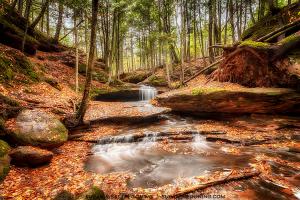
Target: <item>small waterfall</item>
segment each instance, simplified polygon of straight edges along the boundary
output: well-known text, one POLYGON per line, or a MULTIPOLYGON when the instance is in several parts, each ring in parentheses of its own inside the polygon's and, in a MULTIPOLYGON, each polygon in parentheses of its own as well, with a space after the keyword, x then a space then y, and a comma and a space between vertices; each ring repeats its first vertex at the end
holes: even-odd
POLYGON ((154 98, 157 94, 157 92, 156 88, 148 86, 142 85, 139 89, 139 99, 143 101, 150 100, 154 98))

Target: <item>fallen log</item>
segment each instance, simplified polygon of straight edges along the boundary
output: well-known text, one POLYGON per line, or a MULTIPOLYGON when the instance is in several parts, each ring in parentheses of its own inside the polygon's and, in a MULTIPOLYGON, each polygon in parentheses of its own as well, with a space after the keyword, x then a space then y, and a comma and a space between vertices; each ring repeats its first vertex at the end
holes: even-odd
POLYGON ((283 136, 280 136, 272 138, 267 138, 259 140, 236 140, 228 138, 225 138, 213 136, 210 136, 206 137, 206 140, 212 142, 219 142, 217 141, 224 142, 230 144, 236 144, 244 146, 248 146, 264 144, 269 144, 275 141, 280 140, 287 140, 287 138, 283 136))
POLYGON ((255 176, 257 176, 261 173, 258 171, 252 171, 244 174, 233 176, 231 174, 225 178, 223 179, 210 182, 198 185, 183 189, 168 196, 169 197, 177 197, 185 195, 189 193, 195 192, 195 191, 218 185, 219 185, 234 181, 242 180, 251 178, 255 176))
POLYGON ((215 66, 221 62, 222 61, 224 60, 222 59, 219 60, 213 63, 205 68, 201 70, 191 77, 183 82, 185 84, 192 80, 198 76, 205 71, 215 66))
POLYGON ((286 32, 292 28, 299 27, 300 25, 300 19, 299 19, 295 21, 294 21, 283 26, 279 28, 272 32, 271 32, 264 36, 256 40, 256 41, 260 42, 264 42, 265 41, 270 40, 270 38, 274 38, 274 35, 278 35, 276 34, 280 33, 280 35, 286 32))

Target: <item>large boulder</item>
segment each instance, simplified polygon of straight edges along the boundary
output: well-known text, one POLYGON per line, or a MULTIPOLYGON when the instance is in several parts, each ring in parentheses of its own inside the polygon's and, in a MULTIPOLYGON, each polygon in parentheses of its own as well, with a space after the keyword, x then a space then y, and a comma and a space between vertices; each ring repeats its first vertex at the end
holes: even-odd
POLYGON ((296 114, 300 113, 300 93, 298 93, 293 90, 281 88, 231 88, 199 88, 190 88, 182 89, 158 95, 155 102, 160 106, 168 107, 175 111, 198 115, 202 115, 206 113, 238 113, 242 114, 249 113, 268 113, 273 114, 277 113, 284 114, 296 114))
POLYGON ((50 151, 42 149, 36 147, 28 146, 19 146, 11 151, 10 154, 11 160, 12 158, 12 163, 18 166, 26 166, 35 167, 49 163, 53 157, 53 153, 50 151))
POLYGON ((49 148, 60 146, 62 144, 67 141, 68 135, 68 131, 65 127, 56 117, 51 114, 42 111, 37 109, 33 110, 24 110, 19 114, 17 118, 11 134, 12 138, 19 144, 24 145, 28 145, 49 148))
POLYGON ((7 174, 9 170, 10 158, 8 154, 10 150, 10 148, 8 144, 2 140, 0 140, 0 181, 2 181, 5 177, 7 174))

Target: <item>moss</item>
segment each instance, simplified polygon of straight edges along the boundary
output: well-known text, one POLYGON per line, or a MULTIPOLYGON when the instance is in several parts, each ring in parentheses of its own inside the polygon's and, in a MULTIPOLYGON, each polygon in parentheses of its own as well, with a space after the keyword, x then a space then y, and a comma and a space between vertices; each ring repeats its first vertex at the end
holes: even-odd
MULTIPOLYGON (((59 121, 58 122, 54 128, 50 129, 50 131, 57 133, 59 133, 60 139, 60 141, 65 142, 63 141, 67 141, 68 137, 68 131, 64 125, 59 121)), ((55 141, 57 140, 55 137, 55 141)))
POLYGON ((49 77, 45 77, 47 78, 44 78, 44 81, 50 85, 58 90, 60 90, 61 92, 62 88, 61 85, 54 79, 49 77))
POLYGON ((191 95, 200 95, 212 93, 216 92, 220 92, 225 91, 224 89, 220 88, 194 88, 191 93, 193 94, 191 95))
POLYGON ((86 64, 82 63, 81 62, 78 66, 78 72, 84 74, 86 73, 86 68, 87 68, 86 64))
POLYGON ((24 56, 16 56, 15 59, 17 65, 18 65, 21 72, 26 75, 29 76, 30 79, 34 81, 38 81, 40 80, 39 77, 35 71, 32 64, 28 59, 27 57, 23 55, 24 56))
POLYGON ((14 51, 8 51, 10 52, 0 53, 0 81, 3 82, 9 82, 13 80, 14 78, 16 73, 21 73, 25 75, 32 81, 39 81, 39 77, 37 73, 36 73, 32 64, 25 55, 20 54, 14 51))
POLYGON ((64 190, 60 192, 55 196, 54 200, 74 200, 75 198, 73 194, 67 191, 64 190))
POLYGON ((294 41, 295 42, 299 40, 300 40, 300 39, 299 35, 295 34, 293 35, 291 35, 283 39, 279 42, 277 43, 281 45, 282 45, 288 42, 293 42, 294 41))
POLYGON ((0 140, 0 157, 2 157, 6 155, 7 155, 10 150, 10 146, 5 142, 6 141, 0 140))
POLYGON ((245 40, 247 41, 243 41, 239 46, 239 47, 246 46, 252 47, 255 48, 266 48, 270 47, 270 44, 262 42, 258 42, 250 40, 245 40))
POLYGON ((84 199, 87 200, 104 200, 106 199, 105 195, 103 191, 97 187, 96 188, 95 186, 91 188, 88 192, 84 194, 84 199))
POLYGON ((134 84, 141 82, 146 79, 146 78, 150 76, 151 73, 147 71, 136 71, 138 72, 133 72, 125 75, 123 79, 122 77, 122 81, 132 83, 136 83, 134 84))
POLYGON ((19 106, 20 105, 19 102, 18 102, 15 100, 0 93, 0 101, 2 101, 2 102, 11 106, 19 106))
POLYGON ((0 136, 5 134, 5 121, 0 115, 0 136))
POLYGON ((14 75, 13 70, 12 71, 13 64, 11 60, 4 56, 5 55, 1 53, 0 56, 0 81, 3 82, 9 81, 13 79, 14 75))
POLYGON ((101 71, 96 71, 98 72, 94 72, 93 75, 93 79, 100 82, 105 83, 108 81, 108 76, 105 72, 101 71))
POLYGON ((291 6, 287 6, 281 9, 274 16, 270 13, 261 19, 252 26, 250 28, 246 29, 242 35, 242 40, 250 39, 252 40, 256 40, 261 37, 262 37, 271 32, 282 26, 287 24, 294 20, 299 18, 299 13, 300 9, 296 2, 295 4, 291 6))
POLYGON ((117 92, 120 90, 116 88, 92 88, 90 92, 90 97, 93 98, 94 98, 102 94, 105 94, 113 92, 117 92))
POLYGON ((167 84, 167 82, 165 78, 163 77, 152 75, 148 80, 151 85, 156 86, 166 86, 167 84))
POLYGON ((4 179, 8 173, 10 169, 9 164, 6 165, 2 167, 2 173, 0 170, 0 181, 3 181, 4 179))

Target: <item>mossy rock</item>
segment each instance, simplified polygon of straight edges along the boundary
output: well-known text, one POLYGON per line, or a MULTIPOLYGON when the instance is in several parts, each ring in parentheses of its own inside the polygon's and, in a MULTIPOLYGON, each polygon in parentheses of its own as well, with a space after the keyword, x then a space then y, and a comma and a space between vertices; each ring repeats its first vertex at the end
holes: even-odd
POLYGON ((254 113, 263 114, 300 114, 300 94, 293 90, 284 88, 230 88, 218 87, 214 88, 194 87, 196 88, 191 88, 175 90, 158 95, 155 100, 159 106, 168 107, 177 112, 187 113, 195 115, 203 115, 208 113, 213 114, 213 113, 242 114, 250 114, 254 113))
POLYGON ((45 76, 44 81, 53 87, 60 91, 62 90, 62 86, 58 83, 58 81, 54 79, 49 77, 46 77, 45 76))
POLYGON ((105 195, 103 191, 97 187, 93 186, 95 187, 93 187, 85 193, 78 198, 78 200, 104 200, 106 199, 105 195))
POLYGON ((56 147, 62 145, 68 138, 68 131, 65 127, 56 117, 51 114, 42 111, 37 109, 32 110, 23 110, 17 117, 15 125, 12 129, 10 133, 12 137, 18 144, 27 145, 38 146, 48 148, 56 147))
POLYGON ((122 81, 136 84, 143 81, 152 74, 150 73, 152 72, 146 71, 137 71, 123 75, 122 80, 122 81))
POLYGON ((153 76, 150 76, 146 82, 150 85, 153 86, 167 86, 168 84, 166 78, 161 76, 151 75, 153 76))
POLYGON ((54 197, 54 199, 52 200, 75 200, 75 196, 71 193, 65 190, 64 190, 60 192, 54 197))
POLYGON ((8 144, 5 141, 1 140, 0 141, 0 181, 4 180, 5 177, 8 173, 9 172, 10 158, 8 154, 10 150, 10 148, 8 144))

